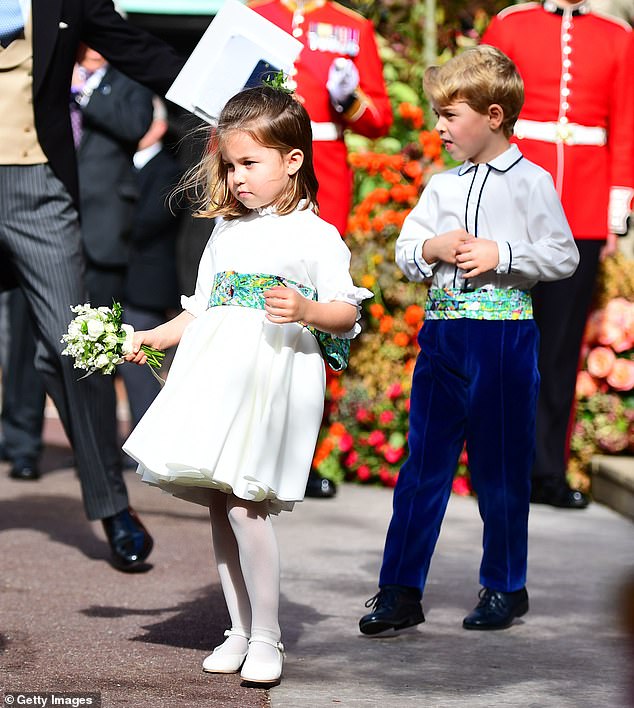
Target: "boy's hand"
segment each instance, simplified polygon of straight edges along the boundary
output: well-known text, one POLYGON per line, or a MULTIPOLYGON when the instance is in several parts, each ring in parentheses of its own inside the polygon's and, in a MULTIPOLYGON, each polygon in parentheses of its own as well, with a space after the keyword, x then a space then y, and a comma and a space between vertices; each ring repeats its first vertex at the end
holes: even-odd
POLYGON ((426 241, 423 246, 422 256, 427 263, 432 264, 438 261, 442 261, 454 265, 456 264, 456 257, 459 247, 468 240, 474 238, 465 229, 456 229, 451 231, 440 234, 426 241))
POLYGON ((456 264, 460 269, 464 271, 463 278, 471 278, 477 276, 494 269, 499 264, 499 254, 497 242, 482 238, 471 238, 464 242, 458 247, 456 257, 456 264))
POLYGON ((306 315, 306 306, 309 301, 296 291, 290 287, 276 286, 264 292, 266 317, 270 321, 277 324, 297 322, 305 319, 306 315))

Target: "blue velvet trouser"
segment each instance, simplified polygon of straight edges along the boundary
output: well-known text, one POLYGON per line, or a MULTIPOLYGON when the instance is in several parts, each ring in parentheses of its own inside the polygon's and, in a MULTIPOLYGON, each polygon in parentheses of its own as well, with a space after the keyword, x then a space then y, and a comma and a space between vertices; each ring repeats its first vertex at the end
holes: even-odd
POLYGON ((472 484, 478 496, 479 511, 484 524, 480 584, 493 590, 512 592, 525 586, 527 559, 527 530, 530 494, 530 479, 535 450, 535 413, 539 382, 537 365, 538 331, 533 320, 486 320, 456 319, 426 321, 419 335, 421 350, 414 370, 410 410, 409 455, 400 472, 393 499, 393 514, 387 534, 379 585, 395 584, 424 589, 431 559, 440 530, 462 446, 466 440, 472 484))

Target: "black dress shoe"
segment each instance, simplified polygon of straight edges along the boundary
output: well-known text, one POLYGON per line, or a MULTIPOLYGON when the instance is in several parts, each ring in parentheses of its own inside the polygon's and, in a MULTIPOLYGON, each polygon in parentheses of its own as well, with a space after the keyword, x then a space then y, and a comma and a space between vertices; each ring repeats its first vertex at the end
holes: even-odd
POLYGON ((463 621, 463 628, 473 630, 494 630, 508 628, 515 618, 523 616, 529 609, 528 595, 525 588, 514 592, 506 592, 496 591, 483 587, 479 594, 480 600, 476 607, 463 621))
POLYGON ((305 496, 315 498, 333 498, 336 494, 336 487, 335 483, 328 479, 323 477, 312 471, 310 471, 305 492, 305 496))
POLYGON ((18 480, 29 481, 34 481, 39 479, 41 475, 37 463, 33 460, 27 459, 15 459, 9 474, 10 478, 18 480))
POLYGON ((386 585, 380 588, 379 592, 365 603, 366 608, 372 606, 372 612, 362 617, 359 623, 360 631, 367 635, 373 635, 389 629, 398 630, 424 622, 425 620, 421 605, 421 592, 416 588, 397 585, 386 585))
POLYGON ((572 489, 565 484, 558 485, 554 485, 537 481, 533 481, 531 491, 531 503, 544 504, 553 506, 558 508, 575 509, 585 509, 588 505, 590 501, 589 497, 578 490, 572 489))
POLYGON ((153 540, 132 508, 128 508, 112 516, 101 519, 111 550, 111 561, 114 567, 125 572, 138 572, 149 570, 150 566, 145 561, 153 548, 153 540))

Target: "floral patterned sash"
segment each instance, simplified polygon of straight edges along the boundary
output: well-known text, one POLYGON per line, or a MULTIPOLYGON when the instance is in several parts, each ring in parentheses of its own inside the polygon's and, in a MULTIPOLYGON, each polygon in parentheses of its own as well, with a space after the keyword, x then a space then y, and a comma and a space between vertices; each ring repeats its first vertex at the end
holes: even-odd
MULTIPOLYGON (((235 305, 259 309, 264 309, 265 303, 263 292, 271 288, 281 286, 292 288, 308 299, 317 300, 317 293, 315 289, 280 276, 255 273, 238 273, 234 271, 225 271, 216 274, 214 280, 209 301, 209 307, 228 305, 235 305)), ((340 371, 347 367, 349 357, 350 339, 339 338, 332 334, 320 331, 310 325, 304 325, 316 338, 325 361, 334 371, 340 371)))
POLYGON ((529 291, 514 289, 480 289, 466 292, 456 288, 430 288, 425 309, 425 320, 458 319, 464 318, 488 320, 520 320, 533 319, 532 299, 529 291))

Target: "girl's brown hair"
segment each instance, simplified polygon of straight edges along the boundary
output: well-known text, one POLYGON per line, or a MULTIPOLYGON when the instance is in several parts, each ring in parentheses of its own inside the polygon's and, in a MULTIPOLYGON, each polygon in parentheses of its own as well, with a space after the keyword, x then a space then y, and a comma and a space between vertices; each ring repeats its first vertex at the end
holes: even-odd
POLYGON ((318 214, 317 192, 318 184, 313 165, 312 133, 310 119, 306 111, 293 95, 284 90, 264 85, 241 91, 229 100, 220 113, 217 127, 211 129, 206 153, 200 163, 187 173, 177 191, 188 191, 194 203, 195 216, 208 218, 220 216, 230 220, 246 215, 252 211, 234 197, 229 188, 227 178, 228 168, 223 162, 220 149, 225 136, 234 131, 243 131, 265 147, 278 150, 282 156, 294 149, 301 149, 304 157, 302 165, 297 172, 290 176, 289 187, 275 203, 277 213, 281 215, 294 211, 301 201, 305 200, 304 208, 311 208, 318 214))

